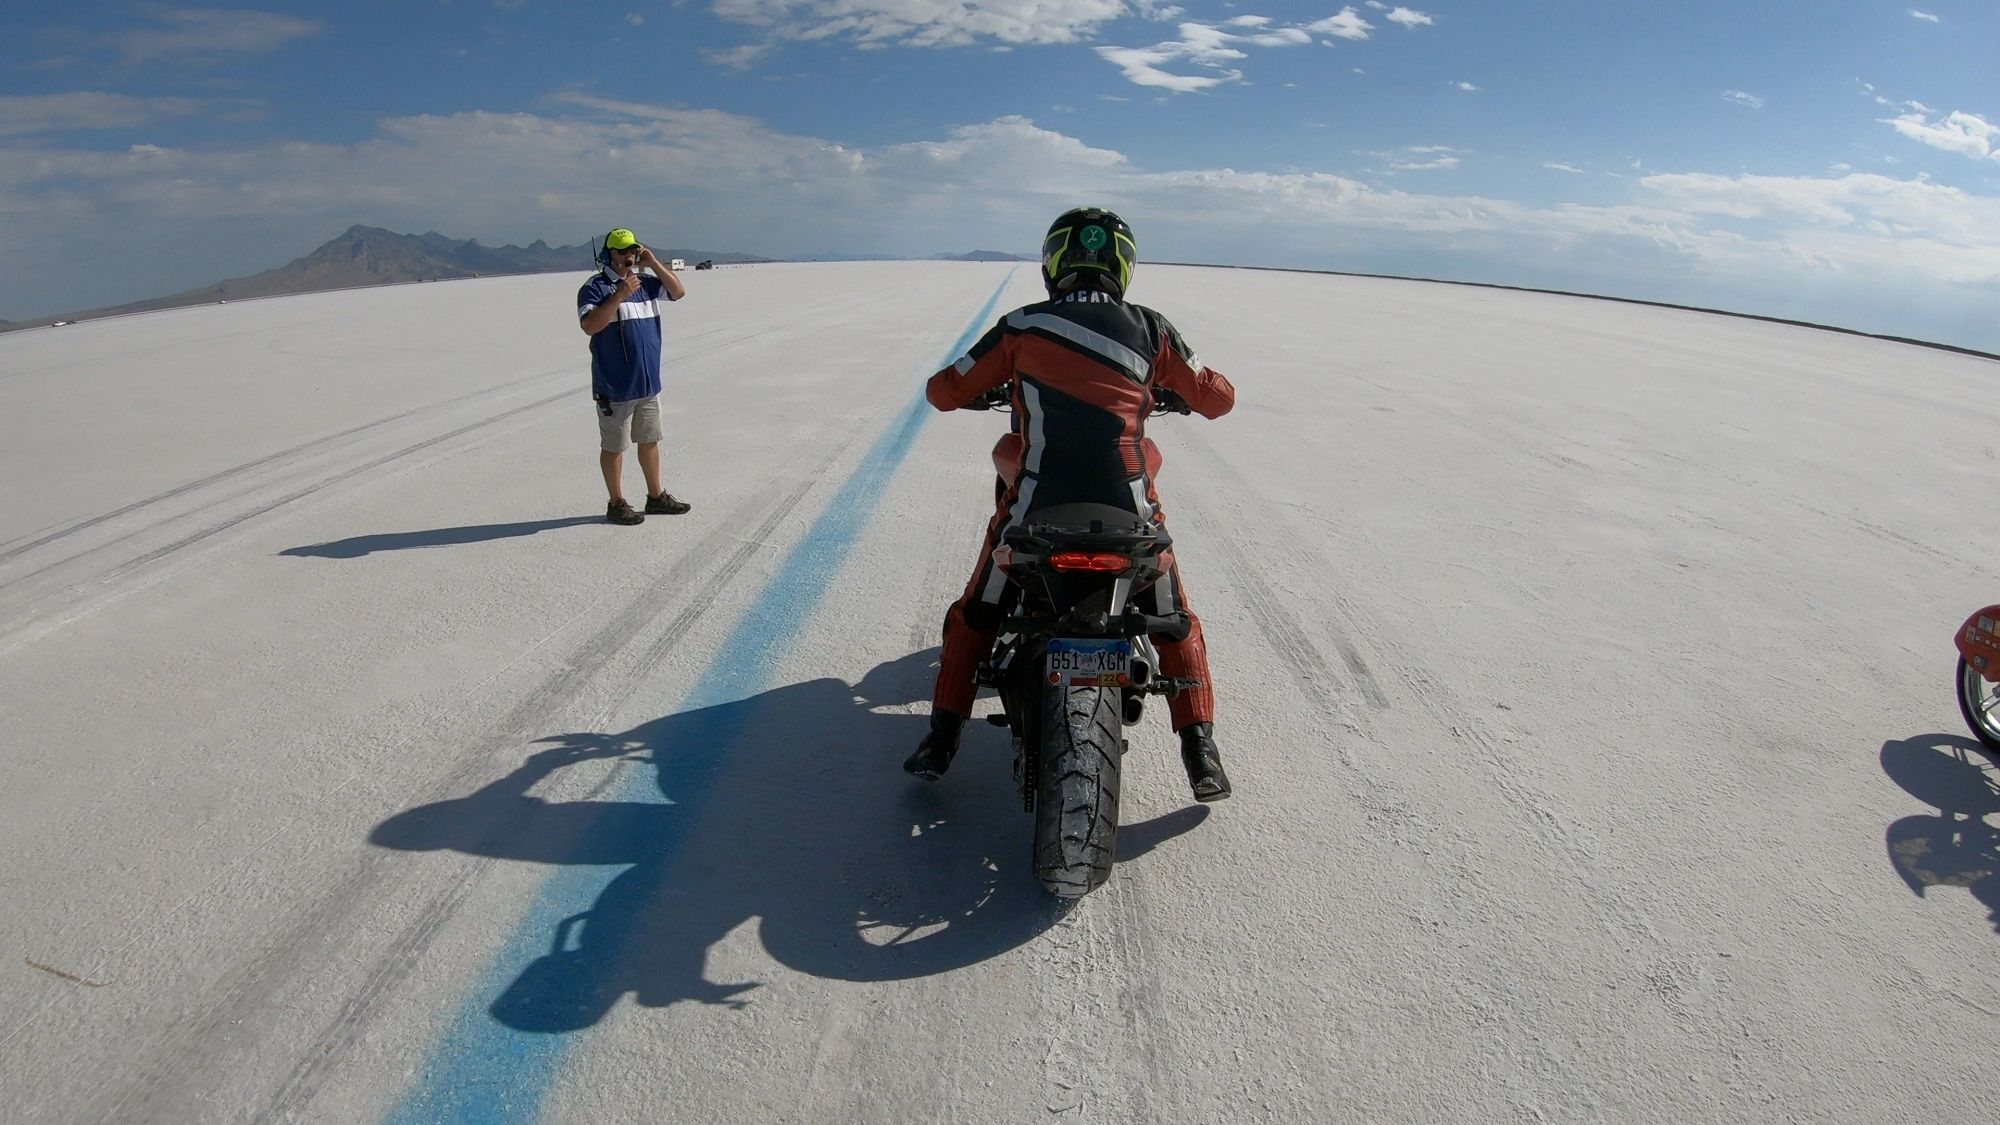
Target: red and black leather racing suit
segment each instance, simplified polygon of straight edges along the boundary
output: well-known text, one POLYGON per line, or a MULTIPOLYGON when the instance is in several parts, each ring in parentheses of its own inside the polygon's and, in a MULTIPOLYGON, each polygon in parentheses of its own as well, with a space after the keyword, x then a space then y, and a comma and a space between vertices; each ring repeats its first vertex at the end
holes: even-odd
MULTIPOLYGON (((976 668, 990 654, 1000 623, 1016 594, 991 557, 1003 531, 1032 512, 1063 503, 1097 503, 1132 511, 1165 526, 1154 481, 1162 459, 1144 429, 1155 385, 1179 395, 1194 412, 1213 419, 1232 409, 1236 392, 1226 377, 1202 365, 1164 315, 1093 290, 1019 308, 985 333, 963 358, 929 378, 925 396, 937 410, 951 410, 971 404, 989 390, 1012 382, 1014 429, 994 450, 1005 487, 965 591, 947 613, 932 709, 969 717, 976 690, 976 668)), ((1169 697, 1172 727, 1213 721, 1213 700, 1200 621, 1188 608, 1177 567, 1169 551, 1161 560, 1165 574, 1140 599, 1153 615, 1186 613, 1191 629, 1180 642, 1155 637, 1163 674, 1197 680, 1201 686, 1169 697)))

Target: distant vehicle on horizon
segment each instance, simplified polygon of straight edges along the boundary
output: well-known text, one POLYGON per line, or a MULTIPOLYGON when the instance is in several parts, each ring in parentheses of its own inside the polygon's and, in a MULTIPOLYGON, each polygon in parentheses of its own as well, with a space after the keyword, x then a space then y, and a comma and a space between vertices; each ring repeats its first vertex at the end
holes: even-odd
POLYGON ((686 269, 686 265, 684 260, 679 258, 670 259, 669 265, 669 269, 673 271, 680 271, 686 269))
POLYGON ((705 259, 696 264, 695 270, 712 270, 715 268, 712 260, 705 259))

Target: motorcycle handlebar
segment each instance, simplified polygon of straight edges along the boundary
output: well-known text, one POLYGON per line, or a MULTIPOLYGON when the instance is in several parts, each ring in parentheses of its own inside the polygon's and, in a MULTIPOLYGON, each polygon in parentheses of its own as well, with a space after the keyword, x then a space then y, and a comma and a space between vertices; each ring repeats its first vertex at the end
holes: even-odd
MULTIPOLYGON (((1151 393, 1153 402, 1148 415, 1170 414, 1191 415, 1191 407, 1181 396, 1165 388, 1153 387, 1151 393)), ((984 392, 961 409, 978 410, 1011 409, 1012 403, 1011 385, 1004 384, 984 392)))

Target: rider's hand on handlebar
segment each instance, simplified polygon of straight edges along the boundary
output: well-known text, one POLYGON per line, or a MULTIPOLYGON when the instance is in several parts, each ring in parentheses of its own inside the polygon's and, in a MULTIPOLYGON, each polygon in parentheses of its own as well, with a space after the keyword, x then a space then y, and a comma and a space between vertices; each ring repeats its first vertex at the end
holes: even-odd
POLYGON ((968 404, 964 409, 990 410, 1011 407, 1011 387, 1006 383, 988 390, 968 404))

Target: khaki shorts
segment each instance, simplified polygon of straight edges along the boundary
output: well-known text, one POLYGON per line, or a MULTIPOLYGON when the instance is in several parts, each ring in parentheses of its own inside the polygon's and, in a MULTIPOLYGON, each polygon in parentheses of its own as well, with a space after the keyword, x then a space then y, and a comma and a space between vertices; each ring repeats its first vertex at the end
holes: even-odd
POLYGON ((629 444, 648 444, 661 442, 663 434, 658 395, 647 398, 607 403, 592 400, 597 413, 603 452, 618 453, 624 451, 629 444))

